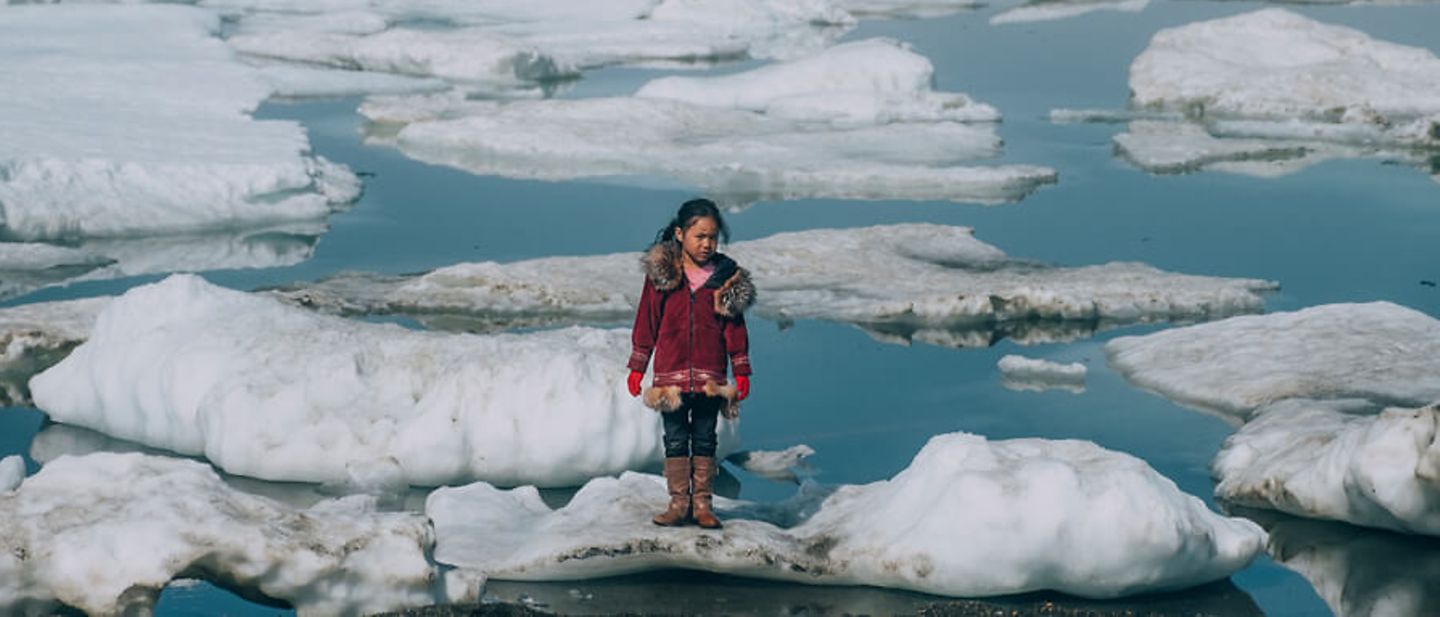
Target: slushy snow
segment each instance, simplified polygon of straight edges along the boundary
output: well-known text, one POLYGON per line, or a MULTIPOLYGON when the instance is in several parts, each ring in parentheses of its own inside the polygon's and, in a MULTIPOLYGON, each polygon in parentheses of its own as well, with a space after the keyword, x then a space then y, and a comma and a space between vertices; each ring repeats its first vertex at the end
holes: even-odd
POLYGON ((17 455, 13 455, 0 459, 0 493, 6 493, 14 490, 23 482, 25 475, 25 466, 23 458, 17 455))
MULTIPOLYGON (((1229 279, 1168 273, 1143 264, 1118 262, 1095 266, 1056 267, 1013 257, 975 238, 970 228, 929 224, 904 224, 851 229, 821 229, 787 233, 728 245, 723 250, 751 272, 758 289, 757 314, 779 320, 820 319, 859 324, 875 331, 942 334, 953 329, 987 328, 981 344, 990 343, 989 327, 1010 322, 1085 322, 1077 337, 1101 326, 1178 319, 1205 319, 1260 310, 1264 303, 1258 293, 1276 288, 1274 283, 1252 279, 1229 279)), ((282 293, 296 303, 349 313, 400 313, 460 316, 470 328, 477 322, 562 323, 629 323, 643 281, 633 252, 589 257, 554 257, 503 264, 494 262, 457 264, 416 277, 392 277, 358 274, 342 275, 317 284, 293 286, 282 293)), ((1036 327, 1036 341, 1046 340, 1043 327, 1036 327)))
POLYGON ((1237 504, 1274 509, 1298 515, 1421 534, 1440 535, 1440 405, 1415 409, 1391 408, 1374 415, 1352 415, 1315 401, 1289 400, 1267 408, 1227 440, 1211 466, 1216 477, 1220 479, 1215 496, 1237 504))
MULTIPOLYGON (((35 405, 59 422, 74 424, 149 446, 205 457, 227 472, 261 479, 346 484, 385 474, 410 485, 429 486, 480 479, 503 485, 575 486, 589 478, 658 463, 661 458, 661 418, 623 390, 630 340, 626 330, 572 329, 521 334, 479 336, 410 331, 393 325, 356 322, 285 305, 271 298, 215 287, 192 275, 175 275, 162 282, 130 290, 103 309, 88 340, 62 361, 29 381, 35 405)), ((733 447, 735 423, 722 424, 722 450, 733 447)))
POLYGON ((550 510, 531 486, 503 492, 483 483, 434 491, 425 509, 436 526, 435 560, 480 571, 497 580, 572 580, 670 568, 683 568, 812 584, 881 586, 952 596, 1004 595, 1046 589, 1087 597, 1110 597, 1183 588, 1221 579, 1246 566, 1263 548, 1266 534, 1253 522, 1216 515, 1137 458, 1103 449, 1090 442, 1029 439, 991 442, 975 435, 952 434, 933 437, 908 468, 889 481, 805 491, 791 501, 769 506, 717 499, 717 511, 727 524, 722 535, 693 528, 660 528, 646 520, 665 503, 665 489, 659 477, 629 473, 590 481, 560 510, 550 510))
POLYGON ((484 174, 550 180, 597 178, 621 182, 654 182, 633 176, 666 176, 694 186, 728 205, 744 205, 757 200, 814 197, 966 201, 984 203, 1013 201, 1057 177, 1053 169, 1028 165, 974 166, 974 162, 999 155, 1001 142, 995 131, 996 110, 957 94, 930 90, 931 63, 894 40, 872 39, 835 46, 814 55, 727 76, 704 78, 662 78, 646 84, 632 97, 499 103, 465 100, 449 96, 378 97, 361 106, 360 112, 383 129, 369 141, 394 144, 410 157, 484 174))
POLYGON ((305 131, 295 122, 253 120, 249 115, 271 92, 258 73, 234 59, 234 54, 214 34, 220 26, 215 14, 192 8, 168 6, 61 6, 12 7, 0 12, 0 56, 17 59, 0 76, 0 218, 0 238, 32 240, 147 234, 321 219, 358 196, 359 182, 347 169, 311 155, 305 131))
POLYGON ((1002 375, 1002 385, 1008 389, 1020 391, 1043 391, 1053 389, 1061 389, 1077 393, 1084 392, 1087 368, 1081 363, 1062 364, 1046 360, 1030 358, 1009 353, 996 363, 1002 375))
POLYGON ((412 513, 376 513, 363 497, 327 502, 304 511, 228 488, 210 468, 198 462, 137 454, 98 454, 53 460, 15 491, 0 496, 0 607, 22 608, 61 603, 95 615, 151 610, 160 590, 174 578, 201 576, 291 603, 301 615, 373 612, 447 601, 478 601, 479 575, 462 572, 443 577, 426 556, 434 538, 426 518, 412 513))
POLYGON ((1257 407, 1291 398, 1330 399, 1358 398, 1390 406, 1420 407, 1440 399, 1440 375, 1434 359, 1440 356, 1440 321, 1423 313, 1387 302, 1363 304, 1335 304, 1261 316, 1245 316, 1110 341, 1105 348, 1111 365, 1131 382, 1183 404, 1217 410, 1245 420, 1257 407))

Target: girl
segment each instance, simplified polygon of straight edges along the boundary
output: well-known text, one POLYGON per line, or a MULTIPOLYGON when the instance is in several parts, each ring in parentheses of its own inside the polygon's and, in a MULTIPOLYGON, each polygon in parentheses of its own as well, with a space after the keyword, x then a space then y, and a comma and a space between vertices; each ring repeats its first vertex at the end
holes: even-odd
POLYGON ((644 394, 644 404, 663 413, 665 476, 670 497, 668 509, 653 518, 655 525, 677 526, 692 519, 703 528, 717 528, 722 525, 712 512, 712 480, 717 470, 715 461, 717 413, 733 419, 738 413, 738 403, 748 396, 751 370, 743 311, 754 301, 755 291, 747 271, 716 250, 719 238, 728 241, 729 233, 716 205, 705 198, 685 201, 672 221, 661 230, 641 261, 646 276, 633 330, 628 389, 632 396, 640 395, 644 372, 654 352, 654 380, 644 394), (727 360, 736 380, 733 386, 727 382, 727 360))

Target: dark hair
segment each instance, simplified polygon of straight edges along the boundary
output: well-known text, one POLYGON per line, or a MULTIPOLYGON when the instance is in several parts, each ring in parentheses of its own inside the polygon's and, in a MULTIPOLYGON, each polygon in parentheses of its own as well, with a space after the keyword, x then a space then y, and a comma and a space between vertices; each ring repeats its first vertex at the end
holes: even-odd
POLYGON ((657 233, 654 243, 675 242, 675 229, 686 230, 698 219, 707 217, 714 220, 718 228, 720 240, 725 243, 729 243, 729 230, 717 206, 713 201, 703 198, 696 198, 683 203, 672 220, 657 233))

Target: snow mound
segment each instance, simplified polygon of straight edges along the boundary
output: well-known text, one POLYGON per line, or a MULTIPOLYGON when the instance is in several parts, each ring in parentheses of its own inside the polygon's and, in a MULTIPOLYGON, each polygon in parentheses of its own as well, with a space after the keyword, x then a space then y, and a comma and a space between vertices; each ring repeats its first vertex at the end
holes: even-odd
POLYGON ((1434 358, 1440 357, 1440 321, 1420 312, 1385 302, 1362 304, 1336 304, 1262 316, 1240 316, 1216 322, 1166 330, 1149 335, 1114 339, 1105 346, 1110 364, 1131 382, 1178 402, 1247 419, 1257 407, 1291 398, 1332 399, 1357 398, 1392 406, 1419 407, 1440 399, 1440 373, 1435 370, 1434 358))
POLYGON ((983 203, 1011 202, 1056 179, 1053 169, 1024 165, 975 166, 970 163, 998 156, 1001 142, 991 121, 999 118, 994 109, 953 93, 939 93, 929 90, 930 62, 893 41, 875 39, 837 46, 814 55, 729 76, 700 79, 662 78, 643 86, 635 97, 490 103, 440 96, 376 98, 361 106, 361 113, 381 127, 369 141, 394 144, 410 157, 489 175, 555 180, 585 177, 620 182, 654 182, 651 176, 667 176, 697 187, 729 205, 744 205, 760 199, 815 197, 964 201, 983 203), (712 93, 731 92, 723 100, 712 93))
POLYGON ((1285 120, 1295 118, 1347 123, 1389 124, 1440 113, 1440 59, 1428 50, 1379 41, 1355 29, 1322 23, 1284 9, 1273 8, 1161 30, 1130 67, 1130 84, 1135 105, 1175 108, 1200 116, 1236 116, 1285 120))
POLYGON ((23 59, 0 74, 0 189, 0 238, 38 240, 199 230, 321 219, 358 196, 359 182, 347 169, 311 155, 304 130, 295 122, 257 121, 248 115, 271 91, 257 73, 234 59, 233 54, 214 34, 220 26, 216 15, 192 8, 168 6, 76 6, 13 7, 0 13, 0 56, 23 59))
POLYGON ((12 491, 19 487, 25 476, 25 467, 24 460, 19 455, 13 455, 0 459, 0 493, 7 493, 12 491))
MULTIPOLYGON (((902 224, 851 229, 823 229, 786 233, 726 246, 724 251, 750 270, 759 292, 757 314, 781 320, 816 319, 853 323, 875 330, 940 341, 952 330, 1007 323, 1085 322, 1076 335, 1088 335, 1096 326, 1179 319, 1204 319, 1260 310, 1264 304, 1258 293, 1275 287, 1274 283, 1251 279, 1228 279, 1167 273, 1136 262, 1079 267, 1054 267, 1007 256, 1004 252, 975 238, 970 228, 929 224, 902 224)), ((351 274, 281 292, 296 303, 352 313, 401 313, 463 316, 473 322, 626 322, 632 318, 641 280, 634 253, 585 257, 555 257, 504 264, 489 262, 448 266, 417 277, 385 277, 351 274)), ((1044 327, 1034 326, 1037 342, 1046 340, 1044 327)), ((988 328, 976 345, 992 343, 988 328)))
POLYGON ((25 405, 31 401, 26 384, 32 376, 57 362, 87 338, 99 313, 108 303, 111 298, 91 298, 78 300, 37 303, 0 309, 0 405, 25 405))
POLYGON ((426 518, 414 514, 373 512, 362 499, 334 501, 303 511, 231 489, 207 466, 191 461, 132 454, 98 454, 84 457, 64 457, 48 464, 17 491, 0 497, 0 607, 60 603, 97 615, 151 609, 161 589, 175 577, 202 575, 293 604, 300 614, 353 614, 452 601, 476 601, 480 576, 464 573, 445 577, 452 587, 437 584, 438 570, 425 557, 433 538, 426 518))
MULTIPOLYGON (((55 419, 149 446, 208 458, 226 472, 263 479, 348 484, 384 469, 408 485, 429 486, 480 479, 503 485, 575 486, 589 478, 660 462, 661 418, 623 390, 630 336, 623 330, 572 329, 513 335, 475 336, 409 331, 393 325, 354 322, 289 306, 269 298, 215 287, 192 275, 176 275, 156 284, 134 288, 103 309, 89 338, 67 358, 29 381, 36 405, 55 419)), ((735 423, 722 425, 722 451, 733 447, 735 423)))
POLYGON ((1227 440, 1211 466, 1217 479, 1216 496, 1238 504, 1275 509, 1298 515, 1421 534, 1440 535, 1440 429, 1440 405, 1416 409, 1390 408, 1377 415, 1351 415, 1324 404, 1311 401, 1289 400, 1266 408, 1227 440))
POLYGON ((719 499, 716 508, 727 523, 723 533, 652 526, 647 519, 667 498, 659 477, 634 474, 591 480, 563 509, 551 511, 530 486, 503 492, 483 483, 434 491, 425 509, 437 528, 436 561, 476 569, 497 580, 569 580, 676 567, 813 584, 884 586, 952 596, 1003 595, 1045 589, 1089 597, 1111 597, 1187 587, 1220 579, 1246 566, 1264 546, 1265 534, 1254 522, 1218 516, 1138 459, 1084 442, 1029 439, 991 442, 975 435, 953 434, 934 437, 907 468, 889 481, 839 487, 823 494, 805 494, 776 507, 719 499))
POLYGON ((1020 391, 1042 391, 1052 389, 1061 389, 1077 393, 1085 392, 1086 367, 1080 363, 1061 364, 1041 359, 1034 359, 1011 354, 1003 357, 998 361, 997 365, 1002 374, 1002 385, 1008 389, 1020 391))

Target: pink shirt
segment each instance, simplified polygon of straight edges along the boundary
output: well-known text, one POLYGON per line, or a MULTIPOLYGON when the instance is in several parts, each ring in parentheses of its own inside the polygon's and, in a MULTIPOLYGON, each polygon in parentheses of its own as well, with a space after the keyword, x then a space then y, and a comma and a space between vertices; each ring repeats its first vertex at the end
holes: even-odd
POLYGON ((690 292, 694 292, 706 283, 715 270, 713 262, 697 269, 693 269, 689 267, 685 267, 685 272, 689 285, 690 292))

